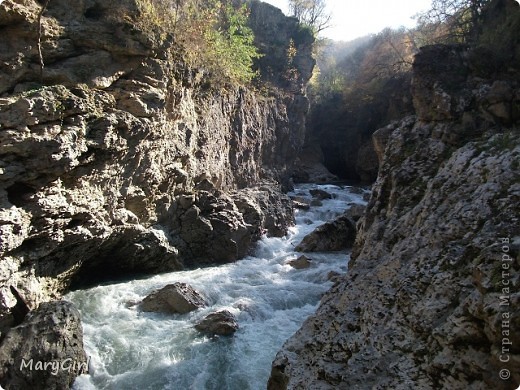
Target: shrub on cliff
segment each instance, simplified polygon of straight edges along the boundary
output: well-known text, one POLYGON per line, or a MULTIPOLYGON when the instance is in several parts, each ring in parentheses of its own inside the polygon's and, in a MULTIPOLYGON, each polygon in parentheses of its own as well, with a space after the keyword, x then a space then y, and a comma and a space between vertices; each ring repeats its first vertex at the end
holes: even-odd
POLYGON ((261 57, 254 45, 254 33, 247 25, 249 12, 245 4, 240 4, 231 0, 176 1, 162 0, 137 0, 138 6, 141 14, 137 22, 138 28, 150 33, 159 35, 160 39, 165 39, 170 33, 176 42, 184 48, 187 61, 191 66, 205 70, 216 84, 223 84, 227 82, 242 84, 250 82, 258 74, 253 68, 253 59, 261 57))

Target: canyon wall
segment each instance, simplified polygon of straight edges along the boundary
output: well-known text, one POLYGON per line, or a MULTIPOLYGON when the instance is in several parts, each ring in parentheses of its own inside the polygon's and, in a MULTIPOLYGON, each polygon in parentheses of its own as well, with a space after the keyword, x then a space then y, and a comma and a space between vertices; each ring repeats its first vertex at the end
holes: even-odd
POLYGON ((280 183, 287 183, 289 172, 303 142, 305 117, 309 105, 303 91, 314 65, 311 56, 312 37, 301 31, 296 19, 286 18, 277 8, 258 2, 251 2, 251 28, 259 32, 258 43, 264 55, 259 69, 263 79, 270 79, 265 64, 274 64, 292 38, 297 48, 297 76, 283 85, 272 79, 272 87, 260 91, 230 85, 214 88, 203 68, 194 69, 187 66, 173 36, 160 38, 134 26, 140 14, 136 1, 107 2, 95 0, 51 0, 39 19, 41 4, 33 0, 13 0, 0 4, 0 30, 4 38, 0 43, 0 301, 3 309, 14 303, 8 286, 16 286, 33 305, 59 295, 65 289, 135 273, 169 271, 197 265, 232 261, 244 256, 260 234, 283 235, 293 219, 290 200, 281 193, 280 183), (265 36, 276 26, 282 26, 273 44, 265 36))
MULTIPOLYGON (((324 296, 317 311, 286 343, 273 362, 268 389, 410 389, 516 389, 520 381, 520 222, 520 78, 519 23, 514 23, 512 46, 502 50, 497 38, 497 53, 483 48, 469 49, 464 46, 432 46, 423 48, 414 60, 412 92, 416 114, 375 132, 377 150, 385 150, 366 214, 361 220, 348 274, 324 296), (509 56, 505 62, 497 56, 509 56)), ((508 6, 507 18, 518 21, 519 7, 515 2, 496 2, 508 6)), ((497 29, 506 25, 499 19, 497 29)))

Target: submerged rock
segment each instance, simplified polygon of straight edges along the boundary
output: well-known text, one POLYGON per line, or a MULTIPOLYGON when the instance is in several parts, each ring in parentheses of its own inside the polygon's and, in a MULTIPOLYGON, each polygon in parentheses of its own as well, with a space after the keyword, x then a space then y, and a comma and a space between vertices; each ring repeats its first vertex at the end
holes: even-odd
POLYGON ((223 310, 212 313, 205 317, 202 321, 195 325, 195 328, 200 332, 212 335, 222 335, 226 336, 231 335, 239 329, 239 326, 234 315, 226 310, 223 310))
POLYGON ((8 331, 0 346, 0 385, 6 389, 20 389, 45 390, 50 389, 69 390, 78 375, 88 372, 88 360, 83 348, 83 335, 79 312, 70 302, 62 301, 44 302, 35 310, 29 313, 21 324, 8 331))
POLYGON ((331 222, 328 222, 318 227, 304 238, 296 247, 295 250, 301 252, 311 252, 334 251, 338 251, 352 247, 356 234, 356 229, 355 224, 347 214, 343 214, 335 220, 331 222))
POLYGON ((146 312, 179 313, 184 314, 206 306, 206 302, 202 295, 186 283, 181 283, 177 282, 166 286, 161 289, 155 291, 143 299, 140 305, 140 309, 146 312))

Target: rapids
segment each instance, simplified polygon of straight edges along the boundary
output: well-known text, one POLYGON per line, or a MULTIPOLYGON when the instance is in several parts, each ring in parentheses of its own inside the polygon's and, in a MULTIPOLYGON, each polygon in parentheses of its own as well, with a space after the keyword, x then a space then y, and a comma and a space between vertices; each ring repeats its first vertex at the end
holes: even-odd
POLYGON ((332 219, 354 203, 364 204, 362 191, 354 187, 327 185, 299 185, 292 194, 311 199, 309 189, 320 188, 334 195, 332 199, 322 201, 323 205, 306 211, 296 210, 296 224, 284 238, 264 238, 260 240, 249 257, 231 264, 158 275, 148 278, 108 284, 69 293, 64 298, 75 303, 82 315, 85 349, 90 359, 90 373, 79 377, 74 384, 75 390, 98 389, 196 389, 250 389, 254 390, 265 388, 275 354, 283 344, 317 308, 320 298, 333 284, 328 279, 329 272, 346 273, 349 256, 347 252, 308 254, 314 264, 309 268, 298 271, 286 263, 298 256, 293 250, 303 237, 325 221, 332 219), (210 303, 209 307, 182 315, 171 315, 142 312, 128 303, 139 301, 152 291, 172 282, 186 282, 205 296, 210 303), (220 309, 227 309, 237 317, 240 328, 232 337, 210 337, 202 335, 193 328, 194 324, 208 314, 220 309))

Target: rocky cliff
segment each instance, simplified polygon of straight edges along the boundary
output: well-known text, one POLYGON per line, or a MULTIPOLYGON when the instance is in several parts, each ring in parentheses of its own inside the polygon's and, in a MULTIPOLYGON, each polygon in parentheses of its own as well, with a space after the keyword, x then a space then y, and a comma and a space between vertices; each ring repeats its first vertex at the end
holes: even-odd
MULTIPOLYGON (((416 114, 377 132, 376 139, 379 150, 385 150, 380 171, 365 215, 358 226, 359 232, 347 275, 324 296, 317 311, 285 345, 274 360, 268 389, 411 389, 515 389, 520 382, 520 278, 520 175, 520 59, 517 32, 515 46, 508 51, 507 66, 500 65, 492 51, 458 46, 436 46, 424 48, 415 58, 412 90, 416 114)), ((509 1, 509 15, 519 15, 518 5, 509 1)))
MULTIPOLYGON (((45 9, 35 0, 11 0, 0 4, 0 28, 3 38, 0 43, 0 300, 3 308, 13 304, 8 285, 15 285, 34 306, 69 287, 134 273, 177 270, 186 266, 232 261, 245 255, 253 242, 265 232, 281 236, 292 222, 291 201, 280 192, 280 184, 287 176, 303 142, 304 123, 308 102, 302 91, 313 64, 309 37, 300 31, 296 20, 287 18, 276 8, 254 1, 251 6, 251 28, 264 34, 259 36, 264 63, 276 63, 280 48, 292 39, 298 51, 298 75, 289 83, 259 92, 242 87, 213 88, 209 83, 204 69, 193 69, 184 64, 182 48, 176 46, 175 37, 162 38, 134 27, 140 13, 137 1, 106 2, 95 0, 68 1, 51 0, 45 9), (284 25, 271 46, 265 35, 271 26, 284 25)), ((268 70, 259 63, 261 75, 268 79, 268 70)))

